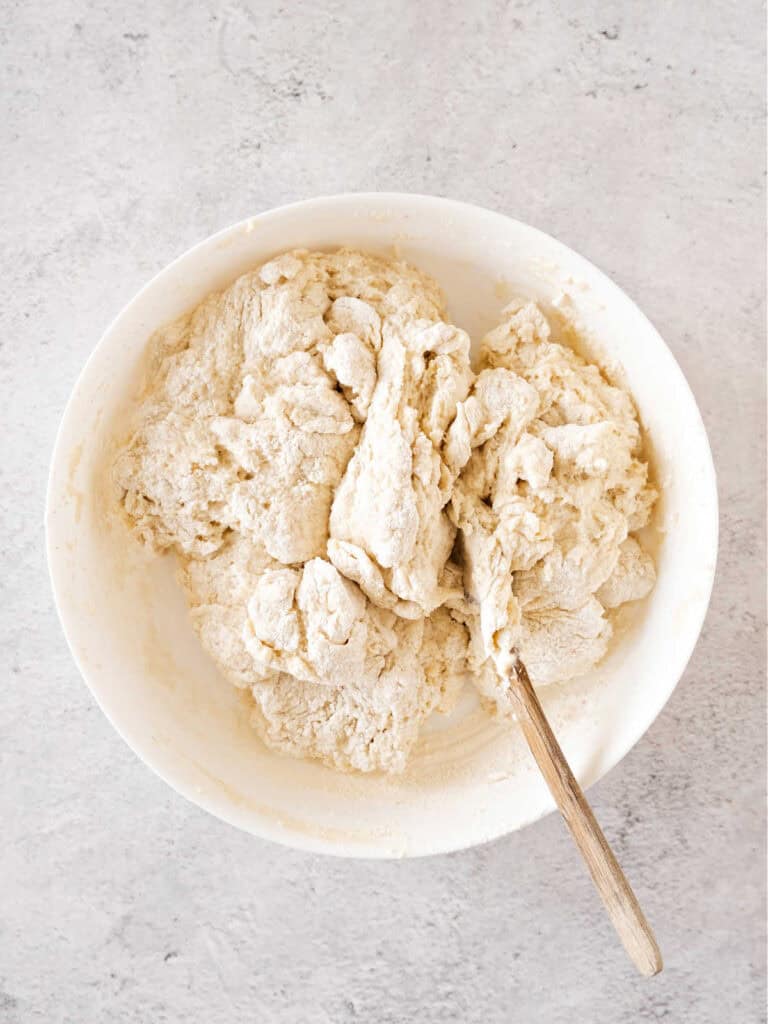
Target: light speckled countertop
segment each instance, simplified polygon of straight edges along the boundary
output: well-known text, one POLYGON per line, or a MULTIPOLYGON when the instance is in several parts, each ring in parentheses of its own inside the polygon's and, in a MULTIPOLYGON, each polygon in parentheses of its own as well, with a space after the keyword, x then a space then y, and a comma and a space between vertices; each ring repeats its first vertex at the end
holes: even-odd
POLYGON ((0 881, 0 1022, 226 1022, 419 1024, 528 1022, 750 1024, 764 1019, 765 780, 763 446, 764 31, 760 3, 409 3, 133 3, 123 7, 94 0, 2 2, 3 320, 0 360, 3 400, 1 639, 4 683, 0 704, 0 881), (52 606, 43 550, 42 511, 49 453, 68 392, 104 326, 149 276, 192 243, 250 213, 312 194, 371 189, 431 192, 478 202, 539 226, 588 256, 626 288, 665 336, 694 388, 712 439, 722 502, 721 558, 710 615, 686 676, 650 733, 590 796, 659 934, 667 971, 650 984, 633 976, 557 817, 476 851, 411 863, 344 862, 288 851, 238 833, 178 798, 135 759, 99 712, 72 663, 52 606))

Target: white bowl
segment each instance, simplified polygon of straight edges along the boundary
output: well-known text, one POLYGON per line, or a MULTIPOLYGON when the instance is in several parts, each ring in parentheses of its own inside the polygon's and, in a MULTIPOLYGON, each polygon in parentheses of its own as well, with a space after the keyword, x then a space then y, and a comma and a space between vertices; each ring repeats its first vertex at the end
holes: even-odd
POLYGON ((537 298, 556 318, 558 309, 577 325, 585 350, 631 389, 649 438, 649 455, 663 494, 656 514, 658 582, 650 597, 626 616, 608 657, 588 677, 543 691, 544 703, 579 779, 588 786, 618 762, 653 722, 682 674, 699 635, 713 582, 717 544, 717 495, 709 444, 696 403, 673 356, 648 320, 617 286, 580 256, 547 235, 505 216, 442 198, 401 194, 353 194, 311 200, 273 210, 224 230, 191 249, 156 276, 117 317, 89 359, 68 403, 53 455, 46 516, 49 562, 57 605, 72 653, 101 708, 132 749, 176 790, 219 817, 254 834, 307 850, 366 857, 412 856, 448 851, 484 842, 530 823, 554 807, 516 729, 500 727, 467 700, 452 718, 427 730, 405 777, 343 776, 314 763, 278 756, 265 748, 250 727, 245 696, 221 680, 193 634, 170 558, 149 558, 105 509, 104 454, 111 429, 135 391, 144 346, 151 333, 274 254, 293 247, 331 248, 343 245, 399 254, 436 276, 447 294, 450 316, 476 339, 492 324, 513 292, 537 298))

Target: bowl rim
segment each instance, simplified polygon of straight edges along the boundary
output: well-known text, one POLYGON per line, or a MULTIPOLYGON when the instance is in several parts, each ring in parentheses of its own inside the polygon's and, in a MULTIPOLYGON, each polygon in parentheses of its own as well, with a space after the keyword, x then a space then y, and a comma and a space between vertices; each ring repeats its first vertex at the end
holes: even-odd
POLYGON ((383 847, 356 845, 348 841, 285 828, 267 816, 253 811, 243 812, 216 793, 199 792, 191 783, 180 781, 160 764, 149 745, 128 735, 101 695, 98 682, 79 656, 73 638, 75 624, 62 597, 62 566, 55 539, 57 487, 63 468, 66 441, 78 403, 78 397, 101 350, 108 347, 113 331, 144 301, 145 295, 186 261, 246 230, 252 230, 256 223, 329 205, 391 204, 397 206, 439 207, 446 213, 459 211, 517 227, 566 252, 570 261, 583 268, 633 309, 648 334, 654 336, 696 415, 697 432, 705 464, 709 514, 707 548, 712 554, 707 574, 702 580, 695 626, 690 628, 689 639, 669 677, 670 683, 657 701, 646 704, 646 714, 636 716, 626 729, 622 752, 608 758, 598 771, 586 771, 579 780, 585 790, 608 774, 634 747, 659 716, 683 676, 700 636, 708 610, 716 575, 719 537, 719 508, 716 473, 709 437, 697 401, 677 359, 649 318, 614 280, 574 249, 545 232, 509 215, 464 201, 421 193, 364 191, 322 195, 274 207, 235 222, 194 244, 157 271, 113 318, 90 353, 75 382, 61 416, 51 454, 45 501, 45 547, 54 603, 69 650, 82 677, 101 711, 132 752, 171 788, 193 804, 229 824, 255 836, 299 850, 356 859, 396 859, 428 856, 464 850, 500 839, 542 819, 556 808, 549 798, 536 812, 528 814, 514 829, 503 826, 484 837, 422 843, 404 854, 383 847))

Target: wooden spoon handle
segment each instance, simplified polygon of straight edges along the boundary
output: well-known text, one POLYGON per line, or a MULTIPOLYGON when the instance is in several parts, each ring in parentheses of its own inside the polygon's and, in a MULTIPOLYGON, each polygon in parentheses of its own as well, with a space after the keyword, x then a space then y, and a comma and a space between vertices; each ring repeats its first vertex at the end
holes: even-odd
POLYGON ((522 662, 518 659, 509 674, 510 686, 509 693, 510 703, 518 718, 531 751, 581 853, 614 927, 631 959, 643 974, 650 977, 661 971, 663 966, 661 954, 652 931, 626 878, 613 853, 565 757, 549 724, 522 662))

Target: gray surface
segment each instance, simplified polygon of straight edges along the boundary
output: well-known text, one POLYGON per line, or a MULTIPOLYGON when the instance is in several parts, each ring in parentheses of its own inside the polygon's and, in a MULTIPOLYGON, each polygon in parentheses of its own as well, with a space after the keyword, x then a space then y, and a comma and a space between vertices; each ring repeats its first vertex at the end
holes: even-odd
POLYGON ((764 1019, 764 715, 762 466, 763 459, 763 23, 758 3, 598 4, 466 3, 323 3, 198 4, 2 1, 2 261, 2 594, 0 628, 4 667, 0 714, 2 846, 0 850, 0 1022, 99 1021, 420 1022, 754 1022, 764 1019), (614 276, 653 319, 679 359, 698 397, 715 449, 722 505, 722 545, 717 583, 703 638, 672 701, 646 738, 590 795, 655 925, 666 956, 666 972, 651 984, 635 978, 614 939, 557 817, 475 852, 413 863, 347 863, 288 851, 241 835, 176 797, 132 756, 96 708, 69 657, 50 599, 41 528, 47 461, 63 406, 80 368, 105 325, 148 277, 192 243, 247 214, 315 193, 395 188, 450 195, 509 212, 560 237, 614 276))

